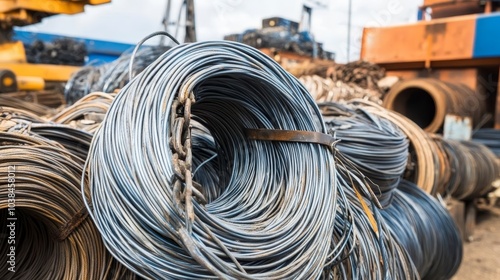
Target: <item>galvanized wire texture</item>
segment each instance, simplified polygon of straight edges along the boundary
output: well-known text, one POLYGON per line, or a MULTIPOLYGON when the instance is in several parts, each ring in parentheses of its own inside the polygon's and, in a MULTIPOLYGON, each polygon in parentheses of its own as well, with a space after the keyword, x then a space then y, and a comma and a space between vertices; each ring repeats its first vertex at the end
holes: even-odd
POLYGON ((355 195, 354 185, 363 193, 370 193, 365 183, 366 178, 349 163, 340 151, 316 144, 248 140, 245 129, 258 128, 327 132, 318 107, 302 85, 267 56, 248 46, 229 42, 203 42, 174 47, 154 62, 120 91, 92 143, 82 183, 82 189, 89 213, 102 234, 107 247, 116 258, 140 276, 153 279, 313 279, 321 278, 368 279, 414 279, 418 277, 408 256, 382 223, 376 223, 378 210, 365 206, 371 203, 355 195))

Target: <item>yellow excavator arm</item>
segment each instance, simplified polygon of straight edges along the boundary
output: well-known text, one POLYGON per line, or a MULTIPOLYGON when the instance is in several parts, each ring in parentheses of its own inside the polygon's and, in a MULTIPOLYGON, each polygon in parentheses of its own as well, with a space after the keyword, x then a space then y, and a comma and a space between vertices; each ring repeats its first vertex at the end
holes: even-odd
POLYGON ((99 5, 108 3, 112 0, 0 0, 0 92, 8 92, 14 89, 19 90, 24 90, 43 89, 44 85, 44 81, 64 81, 68 79, 72 73, 79 67, 55 65, 35 64, 27 63, 24 47, 21 42, 12 42, 13 26, 24 26, 38 23, 47 17, 60 14, 65 14, 70 15, 84 12, 86 5, 99 5))

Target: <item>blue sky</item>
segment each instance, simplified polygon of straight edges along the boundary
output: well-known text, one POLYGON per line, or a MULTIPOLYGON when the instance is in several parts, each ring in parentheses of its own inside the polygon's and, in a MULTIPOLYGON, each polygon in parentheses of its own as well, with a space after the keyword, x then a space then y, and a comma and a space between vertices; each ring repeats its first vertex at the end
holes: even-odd
MULTIPOLYGON (((166 0, 113 0, 111 4, 92 7, 88 7, 86 13, 70 16, 60 15, 44 19, 42 23, 25 28, 26 30, 129 43, 135 43, 148 34, 162 29, 161 21, 163 17, 166 4, 166 0)), ((262 18, 274 16, 279 16, 299 21, 303 0, 195 0, 197 30, 198 40, 217 40, 230 33, 240 33, 247 29, 260 27, 262 18)), ((417 7, 422 4, 422 0, 352 0, 353 9, 352 24, 351 60, 359 58, 360 40, 363 26, 382 26, 405 23, 416 21, 417 7)), ((312 30, 315 35, 316 40, 324 43, 325 49, 336 52, 338 61, 345 62, 347 55, 347 44, 348 0, 319 0, 327 5, 327 8, 313 10, 312 30)), ((175 15, 182 0, 174 0, 173 8, 175 15)))

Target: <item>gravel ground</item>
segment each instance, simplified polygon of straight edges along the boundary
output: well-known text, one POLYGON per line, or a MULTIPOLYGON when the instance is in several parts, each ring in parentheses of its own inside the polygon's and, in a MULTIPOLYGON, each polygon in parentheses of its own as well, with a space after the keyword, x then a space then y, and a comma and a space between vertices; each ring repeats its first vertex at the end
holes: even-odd
POLYGON ((461 266, 457 274, 451 280, 500 280, 500 215, 489 212, 481 212, 477 218, 477 224, 475 229, 473 242, 466 243, 464 246, 464 255, 461 266))

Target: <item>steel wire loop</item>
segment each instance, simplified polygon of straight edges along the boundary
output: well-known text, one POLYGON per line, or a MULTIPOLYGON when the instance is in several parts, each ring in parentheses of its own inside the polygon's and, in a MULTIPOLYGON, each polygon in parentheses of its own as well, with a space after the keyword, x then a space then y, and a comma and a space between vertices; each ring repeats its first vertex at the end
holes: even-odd
POLYGON ((94 137, 86 164, 87 173, 82 181, 82 188, 89 213, 102 234, 107 247, 117 259, 140 276, 156 279, 314 279, 329 274, 330 264, 339 263, 349 254, 353 232, 336 220, 337 215, 347 215, 348 202, 338 184, 334 158, 328 147, 317 144, 272 142, 251 140, 245 134, 246 129, 275 129, 326 132, 319 109, 303 86, 270 58, 250 47, 232 42, 201 42, 173 47, 138 75, 119 92, 94 137))

